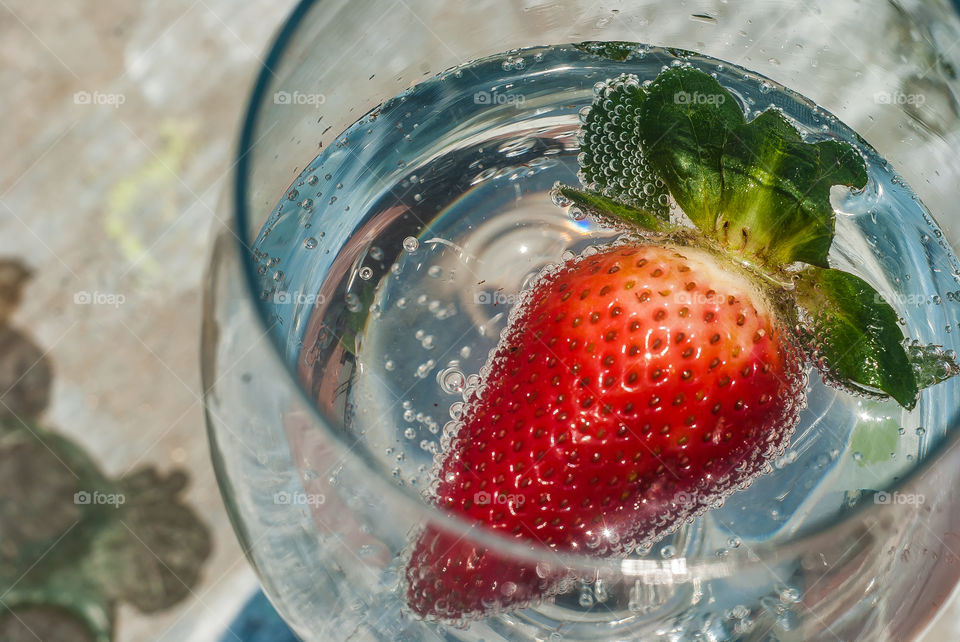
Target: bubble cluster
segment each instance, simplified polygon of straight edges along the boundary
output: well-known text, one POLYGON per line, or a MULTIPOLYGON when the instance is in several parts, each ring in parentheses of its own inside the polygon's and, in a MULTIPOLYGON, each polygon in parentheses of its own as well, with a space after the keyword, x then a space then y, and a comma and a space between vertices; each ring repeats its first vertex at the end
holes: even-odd
POLYGON ((610 81, 597 83, 594 87, 595 99, 592 107, 584 107, 579 113, 582 128, 578 135, 581 149, 578 159, 581 180, 587 188, 657 214, 666 215, 669 211, 669 198, 663 182, 653 171, 642 148, 643 136, 639 127, 642 99, 641 84, 636 75, 624 74, 610 81))
POLYGON ((926 387, 945 380, 960 373, 960 368, 957 363, 957 354, 951 350, 945 350, 941 347, 936 345, 927 345, 915 340, 907 343, 905 347, 916 379, 920 387, 926 387))
POLYGON ((504 71, 521 70, 525 68, 525 62, 522 56, 510 56, 501 63, 501 67, 504 71))

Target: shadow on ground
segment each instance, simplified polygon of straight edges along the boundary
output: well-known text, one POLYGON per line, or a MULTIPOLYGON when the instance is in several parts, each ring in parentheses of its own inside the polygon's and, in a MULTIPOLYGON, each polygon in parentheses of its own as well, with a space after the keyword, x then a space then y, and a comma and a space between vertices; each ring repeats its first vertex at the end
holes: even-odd
POLYGON ((115 480, 102 473, 89 453, 39 420, 49 401, 55 368, 27 333, 9 323, 31 273, 21 263, 0 260, 0 641, 110 642, 116 608, 123 601, 148 614, 172 607, 190 594, 212 549, 209 529, 179 497, 188 482, 188 475, 179 469, 164 475, 147 466, 115 480))

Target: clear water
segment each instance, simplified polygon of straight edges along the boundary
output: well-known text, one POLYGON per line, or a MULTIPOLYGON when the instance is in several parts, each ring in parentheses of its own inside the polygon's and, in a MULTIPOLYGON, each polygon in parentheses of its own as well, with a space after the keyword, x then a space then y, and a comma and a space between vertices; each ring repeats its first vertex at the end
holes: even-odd
MULTIPOLYGON (((604 59, 566 45, 508 52, 442 73, 391 99, 349 128, 295 180, 258 236, 254 252, 261 276, 262 304, 276 322, 277 337, 290 363, 326 411, 343 418, 343 430, 361 441, 395 483, 425 490, 446 423, 500 335, 511 307, 527 282, 543 268, 616 235, 553 205, 548 192, 556 181, 576 185, 578 110, 592 101, 594 84, 627 71, 650 80, 665 66, 681 62, 670 50, 641 47, 625 62, 604 59)), ((808 404, 790 448, 767 474, 650 551, 637 551, 636 556, 723 558, 732 548, 785 539, 834 521, 859 502, 874 502, 874 492, 891 488, 944 438, 960 385, 955 379, 923 392, 919 406, 909 414, 894 403, 854 397, 823 385, 814 373, 808 389, 808 404)), ((913 339, 958 349, 960 279, 957 260, 916 195, 860 137, 809 101, 743 69, 701 56, 681 59, 716 76, 751 115, 774 105, 790 117, 811 141, 834 137, 858 146, 868 160, 869 183, 861 193, 834 192, 838 234, 830 257, 833 265, 862 276, 889 297, 913 339)), ((587 582, 550 604, 444 635, 494 639, 503 628, 551 631, 564 622, 564 636, 574 635, 579 622, 616 620, 633 632, 652 622, 674 622, 664 630, 711 632, 722 637, 764 625, 775 635, 794 626, 803 586, 788 580, 794 571, 787 565, 777 586, 742 577, 671 588, 638 585, 612 590, 587 582)), ((369 600, 382 613, 398 608, 403 596, 396 592, 369 600)))

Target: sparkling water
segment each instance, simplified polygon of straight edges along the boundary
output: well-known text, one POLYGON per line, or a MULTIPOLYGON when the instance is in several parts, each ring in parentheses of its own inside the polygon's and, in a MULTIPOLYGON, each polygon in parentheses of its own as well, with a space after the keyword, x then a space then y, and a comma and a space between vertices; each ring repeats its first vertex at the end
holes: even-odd
MULTIPOLYGON (((568 45, 511 51, 446 71, 386 102, 348 128, 290 185, 253 246, 264 306, 286 358, 309 390, 397 483, 426 491, 447 424, 459 415, 464 390, 477 383, 479 372, 525 286, 544 268, 616 238, 616 233, 553 204, 548 193, 556 181, 576 186, 578 111, 593 100, 595 84, 628 71, 647 81, 671 64, 691 64, 714 75, 732 93, 749 118, 772 106, 784 111, 810 142, 833 138, 854 144, 866 157, 870 181, 860 193, 834 188, 837 236, 829 257, 832 265, 866 278, 894 306, 911 338, 957 349, 960 287, 957 259, 918 197, 858 135, 807 99, 739 67, 680 51, 638 46, 622 61, 600 57, 584 47, 568 45)), ((633 555, 665 559, 686 554, 724 558, 732 549, 785 540, 832 523, 859 502, 873 502, 928 456, 945 436, 960 383, 956 378, 924 391, 916 409, 908 413, 893 402, 856 397, 825 385, 811 374, 806 407, 791 445, 766 474, 662 543, 633 555)), ((559 624, 622 619, 685 622, 678 630, 727 635, 745 631, 762 617, 788 630, 804 587, 786 582, 775 585, 739 577, 682 587, 633 586, 613 592, 599 582, 583 583, 546 605, 507 617, 511 625, 551 631, 559 624)), ((404 596, 398 590, 369 601, 380 609, 397 609, 404 596)), ((496 637, 480 622, 471 631, 496 637)), ((469 630, 445 635, 471 637, 469 630)))

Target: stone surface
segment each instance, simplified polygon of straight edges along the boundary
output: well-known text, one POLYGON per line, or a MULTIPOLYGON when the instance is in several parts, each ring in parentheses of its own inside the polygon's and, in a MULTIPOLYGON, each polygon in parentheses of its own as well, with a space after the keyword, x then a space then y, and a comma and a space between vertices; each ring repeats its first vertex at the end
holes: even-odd
MULTIPOLYGON (((33 273, 9 322, 46 354, 54 374, 50 403, 42 421, 89 453, 108 477, 117 478, 152 464, 165 476, 174 468, 188 471, 191 479, 181 497, 201 516, 213 537, 212 554, 199 570, 199 583, 176 605, 148 616, 122 605, 117 614, 116 640, 216 640, 256 585, 224 511, 212 473, 201 408, 198 357, 200 286, 215 205, 230 167, 238 123, 261 53, 294 2, 207 0, 80 0, 55 7, 25 0, 3 0, 0 9, 0 113, 5 114, 0 140, 7 159, 0 166, 0 258, 19 258, 33 273)), ((46 399, 22 399, 32 409, 46 399)), ((0 290, 8 277, 0 265, 0 290)))

